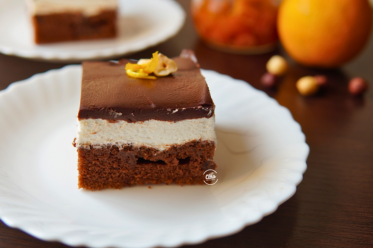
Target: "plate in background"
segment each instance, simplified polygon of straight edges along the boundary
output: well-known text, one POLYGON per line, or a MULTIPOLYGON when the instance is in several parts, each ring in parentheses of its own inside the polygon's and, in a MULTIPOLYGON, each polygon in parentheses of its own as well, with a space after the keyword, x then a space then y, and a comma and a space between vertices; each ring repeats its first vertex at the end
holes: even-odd
POLYGON ((36 45, 33 41, 32 29, 24 0, 0 0, 0 52, 4 54, 28 58, 58 61, 78 61, 92 59, 100 59, 113 57, 139 51, 158 44, 176 35, 183 25, 185 20, 185 13, 181 6, 176 2, 171 0, 119 0, 120 13, 119 18, 119 37, 112 39, 108 39, 89 41, 80 41, 57 43, 45 45, 36 45))
POLYGON ((71 144, 75 135, 80 93, 81 66, 76 65, 35 75, 29 79, 13 84, 5 90, 0 92, 0 206, 0 218, 9 226, 18 228, 42 240, 57 240, 71 246, 85 245, 92 247, 174 247, 185 243, 196 244, 211 238, 224 236, 238 232, 244 227, 255 223, 276 210, 279 205, 294 194, 306 168, 306 160, 309 150, 299 124, 294 121, 289 111, 263 93, 253 88, 245 82, 211 71, 201 70, 207 81, 216 106, 216 128, 218 143, 214 159, 217 165, 218 181, 214 186, 192 186, 166 185, 129 187, 118 190, 87 191, 77 189, 77 151, 71 144))

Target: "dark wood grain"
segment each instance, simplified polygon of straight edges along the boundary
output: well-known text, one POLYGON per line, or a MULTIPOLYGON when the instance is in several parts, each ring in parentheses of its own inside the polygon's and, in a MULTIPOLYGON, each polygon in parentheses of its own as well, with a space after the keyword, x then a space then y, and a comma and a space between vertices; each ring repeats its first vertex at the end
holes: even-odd
MULTIPOLYGON (((294 196, 280 206, 276 212, 266 217, 257 224, 247 227, 237 234, 208 241, 195 247, 218 248, 239 247, 373 247, 373 83, 373 38, 369 45, 361 55, 351 63, 337 70, 322 70, 306 68, 291 61, 290 71, 275 90, 265 92, 291 111, 295 120, 301 124, 311 150, 307 163, 308 168, 294 196), (321 93, 314 97, 304 98, 297 93, 294 82, 303 75, 325 74, 329 79, 329 84, 321 93), (355 76, 362 76, 371 82, 371 88, 363 98, 353 98, 347 92, 348 79, 355 76)), ((188 17, 185 25, 178 35, 166 42, 141 52, 126 56, 133 58, 148 57, 153 51, 158 50, 172 57, 178 55, 182 48, 189 48, 195 50, 202 68, 214 70, 248 82, 253 86, 261 90, 260 78, 265 71, 265 63, 271 55, 276 53, 287 56, 281 48, 270 54, 250 56, 244 55, 227 54, 211 49, 199 40, 188 17)), ((0 55, 0 89, 4 89, 12 82, 28 78, 34 74, 55 68, 60 68, 66 64, 35 61, 10 56, 0 55)), ((46 242, 38 240, 21 231, 10 228, 0 222, 0 247, 58 248, 67 246, 56 242, 46 242)), ((179 0, 188 13, 189 0, 179 0)))

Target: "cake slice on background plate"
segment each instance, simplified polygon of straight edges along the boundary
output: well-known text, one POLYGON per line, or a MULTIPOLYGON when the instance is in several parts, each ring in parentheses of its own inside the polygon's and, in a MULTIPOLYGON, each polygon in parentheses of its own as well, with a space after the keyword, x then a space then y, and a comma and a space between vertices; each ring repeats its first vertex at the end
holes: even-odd
POLYGON ((81 40, 87 40, 107 38, 114 38, 117 34, 117 25, 118 7, 117 0, 26 0, 31 18, 33 29, 35 43, 40 44, 57 42, 81 40))

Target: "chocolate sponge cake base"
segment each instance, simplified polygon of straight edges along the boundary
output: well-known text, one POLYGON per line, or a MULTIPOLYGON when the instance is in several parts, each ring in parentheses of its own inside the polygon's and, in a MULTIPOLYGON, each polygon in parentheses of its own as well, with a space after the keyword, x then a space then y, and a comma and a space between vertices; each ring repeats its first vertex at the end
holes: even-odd
POLYGON ((33 16, 34 36, 35 43, 41 44, 46 43, 81 40, 86 40, 108 38, 116 37, 117 31, 117 15, 116 11, 103 11, 95 16, 85 16, 81 13, 59 13, 44 15, 37 15, 33 16))
POLYGON ((127 145, 129 146, 106 145, 96 148, 90 145, 78 147, 78 156, 79 188, 91 190, 99 190, 107 188, 119 189, 126 186, 149 184, 180 184, 178 185, 204 184, 203 179, 203 173, 208 169, 216 169, 216 164, 212 161, 215 148, 215 143, 211 141, 192 141, 181 145, 176 145, 162 151, 144 146, 139 147, 127 145))

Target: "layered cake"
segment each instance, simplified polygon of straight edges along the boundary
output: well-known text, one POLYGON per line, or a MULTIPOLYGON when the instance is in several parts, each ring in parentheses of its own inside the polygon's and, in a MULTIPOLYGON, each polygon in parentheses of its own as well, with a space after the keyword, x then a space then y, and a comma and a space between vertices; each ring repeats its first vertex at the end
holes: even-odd
POLYGON ((203 173, 207 170, 216 168, 213 158, 216 146, 214 106, 208 87, 193 54, 189 51, 183 51, 180 57, 169 60, 157 60, 158 66, 154 73, 149 74, 143 73, 148 69, 140 69, 133 71, 126 68, 137 68, 138 63, 124 59, 117 62, 83 62, 83 72, 80 108, 78 115, 78 131, 75 143, 78 153, 79 188, 95 190, 145 184, 203 184, 203 173), (165 76, 169 68, 174 68, 172 74, 165 76))
POLYGON ((36 44, 69 41, 98 39, 115 37, 117 33, 117 8, 118 10, 117 0, 26 0, 31 17, 34 31, 34 39, 36 44))

